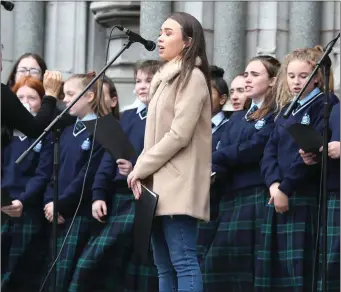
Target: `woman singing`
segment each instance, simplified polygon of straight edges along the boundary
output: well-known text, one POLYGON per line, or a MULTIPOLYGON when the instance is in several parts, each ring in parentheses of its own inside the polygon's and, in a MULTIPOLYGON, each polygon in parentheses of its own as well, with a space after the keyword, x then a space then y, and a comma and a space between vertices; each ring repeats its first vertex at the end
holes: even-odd
POLYGON ((159 55, 165 63, 153 78, 149 94, 151 99, 149 103, 144 144, 144 149, 138 160, 134 169, 128 177, 128 184, 132 189, 137 200, 141 194, 141 180, 159 196, 155 222, 153 226, 152 243, 155 263, 158 270, 160 292, 177 291, 192 291, 199 292, 203 291, 202 277, 197 258, 196 243, 198 218, 209 222, 209 198, 212 144, 210 85, 209 72, 203 28, 197 19, 186 13, 175 13, 166 20, 161 27, 158 41, 159 55))

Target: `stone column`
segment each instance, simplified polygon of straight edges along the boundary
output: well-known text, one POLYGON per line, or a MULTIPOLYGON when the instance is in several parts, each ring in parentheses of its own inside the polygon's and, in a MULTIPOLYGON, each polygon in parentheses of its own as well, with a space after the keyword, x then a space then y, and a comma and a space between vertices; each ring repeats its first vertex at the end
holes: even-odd
MULTIPOLYGON (((155 2, 141 1, 140 6, 140 35, 146 39, 151 40, 157 42, 157 37, 158 39, 160 29, 163 23, 166 19, 172 12, 172 1, 167 1, 155 2)), ((141 59, 159 59, 157 48, 152 52, 150 52, 142 48, 140 54, 141 59)))
POLYGON ((289 34, 289 52, 297 48, 313 47, 320 43, 321 14, 321 2, 307 2, 290 2, 289 34))
POLYGON ((239 2, 215 2, 214 33, 214 65, 221 67, 225 70, 225 79, 229 85, 235 75, 244 71, 245 41, 246 8, 246 2, 241 1, 239 2))
POLYGON ((23 2, 15 2, 15 7, 13 11, 15 15, 15 38, 14 42, 15 54, 15 60, 21 55, 27 52, 36 53, 43 57, 44 51, 44 30, 45 24, 44 20, 45 16, 44 12, 45 2, 41 1, 26 2, 22 1, 23 2))

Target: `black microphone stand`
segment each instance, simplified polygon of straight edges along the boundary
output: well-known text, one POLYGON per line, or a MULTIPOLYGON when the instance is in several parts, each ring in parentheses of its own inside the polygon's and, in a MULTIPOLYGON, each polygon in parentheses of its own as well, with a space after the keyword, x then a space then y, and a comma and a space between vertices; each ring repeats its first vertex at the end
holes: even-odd
MULTIPOLYGON (((54 163, 53 161, 54 169, 53 179, 54 185, 54 193, 53 202, 54 206, 53 213, 53 223, 52 246, 52 251, 53 261, 57 261, 57 237, 58 215, 58 189, 59 167, 59 147, 60 129, 57 128, 56 125, 63 116, 68 113, 71 107, 80 99, 105 72, 117 59, 121 54, 131 46, 135 41, 128 37, 128 41, 112 60, 110 60, 104 68, 94 78, 77 97, 76 99, 71 102, 69 106, 64 109, 50 124, 44 131, 22 155, 16 160, 15 164, 20 164, 23 160, 28 154, 50 131, 54 131, 54 163)), ((52 292, 60 292, 56 290, 56 281, 57 277, 56 270, 56 262, 53 263, 54 266, 51 273, 52 275, 52 285, 51 283, 52 292)))
MULTIPOLYGON (((323 120, 324 125, 323 132, 323 146, 322 155, 323 187, 321 204, 322 214, 322 265, 321 269, 322 277, 322 292, 327 292, 327 225, 328 203, 328 187, 327 183, 328 169, 328 159, 329 125, 330 110, 329 101, 329 85, 331 62, 330 57, 324 59, 323 63, 324 71, 324 93, 325 97, 324 108, 324 116, 323 120)), ((320 225, 318 225, 318 234, 320 234, 320 225)), ((317 245, 317 251, 319 251, 319 245, 317 245)), ((315 262, 315 266, 317 265, 315 262)))

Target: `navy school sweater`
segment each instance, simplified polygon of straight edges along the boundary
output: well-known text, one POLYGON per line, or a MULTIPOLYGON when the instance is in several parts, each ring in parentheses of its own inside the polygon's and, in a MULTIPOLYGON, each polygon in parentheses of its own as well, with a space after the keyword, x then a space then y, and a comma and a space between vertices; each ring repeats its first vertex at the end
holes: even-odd
POLYGON ((212 163, 212 171, 217 172, 217 176, 220 180, 224 177, 226 184, 226 190, 235 191, 248 187, 265 185, 259 169, 259 163, 263 155, 264 148, 274 127, 274 118, 273 113, 269 113, 262 119, 258 121, 248 121, 246 118, 247 111, 240 111, 234 113, 226 124, 224 132, 222 135, 220 145, 217 151, 213 152, 212 163), (228 180, 230 180, 230 185, 228 188, 228 180))
POLYGON ((36 139, 31 138, 14 136, 10 143, 3 149, 2 172, 2 176, 1 187, 7 190, 13 200, 19 200, 24 204, 24 209, 29 208, 38 208, 42 213, 43 199, 43 194, 52 174, 53 147, 51 139, 51 135, 47 135, 43 140, 36 145, 20 164, 15 164, 15 162, 19 157, 36 139))
MULTIPOLYGON (((261 170, 267 186, 269 187, 276 182, 280 183, 279 189, 284 192, 287 196, 291 196, 296 191, 306 195, 315 194, 319 190, 320 176, 319 168, 306 166, 299 153, 299 148, 293 139, 289 134, 285 128, 293 124, 298 123, 306 124, 311 126, 322 134, 323 130, 323 111, 324 95, 317 90, 310 100, 303 104, 299 109, 294 111, 288 119, 284 119, 283 115, 287 107, 284 108, 276 120, 276 125, 265 148, 263 158, 261 162, 261 170)), ((331 93, 330 100, 331 106, 338 102, 337 97, 331 93)))
MULTIPOLYGON (((95 176, 92 192, 93 201, 98 200, 109 200, 111 196, 115 191, 115 186, 119 185, 122 186, 126 186, 127 177, 120 175, 116 162, 109 153, 105 152, 104 154, 97 172, 95 176)), ((133 108, 124 112, 120 120, 121 127, 128 137, 134 148, 137 154, 140 155, 143 149, 144 145, 144 138, 146 119, 141 117, 137 112, 137 108, 133 108)), ((132 161, 133 165, 135 164, 136 160, 132 161)))
MULTIPOLYGON (((73 133, 75 125, 70 125, 63 130, 60 139, 60 157, 59 172, 58 195, 58 212, 62 214, 65 217, 73 216, 79 202, 81 194, 86 170, 90 156, 93 139, 92 137, 85 128, 75 137, 73 133)), ((80 215, 91 215, 91 190, 94 178, 96 172, 104 152, 104 148, 95 141, 94 148, 86 179, 81 207, 78 213, 80 215)), ((53 187, 53 176, 51 179, 47 187, 44 198, 44 204, 46 204, 53 201, 54 188, 53 187)))
MULTIPOLYGON (((328 163, 328 171, 329 169, 328 178, 328 190, 330 191, 334 191, 339 192, 340 190, 340 158, 338 159, 329 159, 328 163)), ((331 133, 331 137, 330 142, 336 141, 340 142, 340 105, 338 102, 337 104, 333 106, 330 117, 329 122, 329 128, 331 133)))

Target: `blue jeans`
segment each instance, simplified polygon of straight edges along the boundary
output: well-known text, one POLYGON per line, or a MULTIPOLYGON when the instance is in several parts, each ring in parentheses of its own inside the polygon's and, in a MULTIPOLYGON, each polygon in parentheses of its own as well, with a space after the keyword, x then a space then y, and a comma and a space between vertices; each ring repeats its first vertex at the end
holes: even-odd
POLYGON ((156 217, 153 228, 152 243, 154 257, 154 261, 158 271, 159 283, 159 292, 203 292, 202 276, 198 262, 196 249, 197 229, 197 219, 187 216, 179 215, 174 217, 166 216, 156 217))

